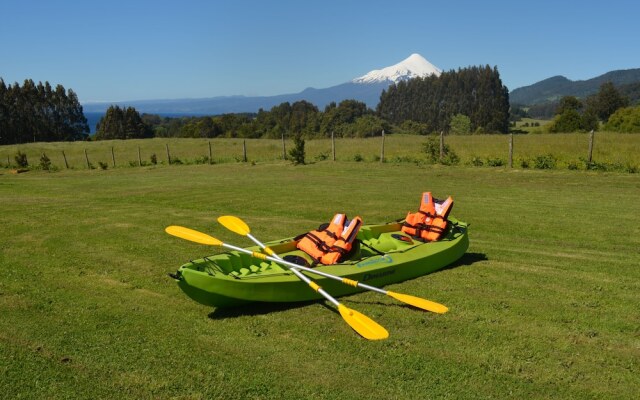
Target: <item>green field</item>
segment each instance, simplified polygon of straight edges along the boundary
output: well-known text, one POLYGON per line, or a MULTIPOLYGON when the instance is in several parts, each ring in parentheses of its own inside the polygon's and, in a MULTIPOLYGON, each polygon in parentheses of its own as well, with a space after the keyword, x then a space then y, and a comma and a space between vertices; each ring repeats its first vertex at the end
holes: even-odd
MULTIPOLYGON (((168 164, 167 147, 172 160, 187 164, 209 163, 209 142, 211 146, 211 159, 215 164, 239 162, 243 160, 243 142, 246 142, 247 161, 251 163, 272 162, 283 159, 282 141, 266 139, 170 139, 156 138, 152 139, 87 142, 38 143, 4 146, 0 146, 0 166, 8 167, 15 163, 14 157, 18 151, 24 152, 32 166, 37 166, 43 152, 49 157, 55 169, 65 169, 63 150, 70 169, 87 169, 87 157, 94 168, 100 169, 100 162, 108 169, 114 168, 113 160, 117 169, 151 163, 151 156, 155 155, 158 164, 168 164)), ((535 158, 551 155, 556 160, 555 169, 585 169, 584 160, 588 158, 589 134, 572 133, 568 134, 542 134, 514 135, 514 167, 535 169, 535 158)), ((596 132, 592 160, 604 169, 626 172, 638 172, 640 168, 640 134, 623 134, 607 132, 596 132)), ((485 167, 499 162, 504 168, 508 163, 509 135, 486 135, 446 136, 445 143, 459 156, 461 165, 478 165, 477 160, 485 167)), ((423 136, 393 134, 385 137, 385 162, 393 164, 423 164, 426 158, 421 148, 428 138, 423 136)), ((379 162, 383 142, 380 137, 366 139, 340 138, 335 141, 336 161, 379 162)), ((333 159, 331 139, 306 140, 306 160, 310 163, 333 159)), ((292 141, 286 139, 285 147, 288 151, 293 145, 292 141)))
MULTIPOLYGON (((640 389, 640 206, 640 174, 560 170, 546 171, 498 168, 419 166, 412 163, 373 163, 371 158, 380 141, 371 142, 364 155, 369 162, 326 161, 298 167, 278 161, 249 163, 229 163, 84 170, 80 153, 75 171, 11 173, 0 169, 0 394, 9 399, 79 398, 279 399, 566 398, 603 399, 635 399, 640 389), (226 214, 241 216, 260 240, 276 239, 310 230, 339 211, 362 216, 366 224, 398 219, 418 206, 421 191, 455 197, 454 216, 470 223, 470 249, 462 260, 448 269, 387 288, 447 304, 451 311, 443 316, 414 309, 372 292, 343 297, 344 304, 371 317, 391 332, 388 340, 373 342, 362 339, 324 302, 289 305, 253 305, 234 310, 210 309, 187 299, 167 275, 184 262, 218 251, 168 236, 162 230, 172 224, 188 226, 238 245, 250 245, 248 240, 230 233, 216 223, 216 217, 226 214)), ((309 153, 317 152, 316 141, 310 142, 309 153)), ((268 144, 277 155, 279 141, 268 144)), ((467 151, 484 152, 479 143, 467 151)))

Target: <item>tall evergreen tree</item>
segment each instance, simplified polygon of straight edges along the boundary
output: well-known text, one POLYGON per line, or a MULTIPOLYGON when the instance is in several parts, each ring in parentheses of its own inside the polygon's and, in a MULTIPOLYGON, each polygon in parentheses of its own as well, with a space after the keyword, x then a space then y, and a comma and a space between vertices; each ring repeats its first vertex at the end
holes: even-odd
POLYGON ((105 114, 98 123, 95 138, 97 140, 126 139, 152 137, 151 128, 144 123, 140 115, 133 107, 121 108, 116 105, 112 105, 107 110, 105 114))
POLYGON ((21 87, 17 82, 8 87, 0 78, 0 144, 46 141, 76 140, 88 137, 89 128, 75 93, 70 88, 68 97, 64 89, 60 84, 54 92, 48 82, 35 84, 33 80, 26 79, 21 87))

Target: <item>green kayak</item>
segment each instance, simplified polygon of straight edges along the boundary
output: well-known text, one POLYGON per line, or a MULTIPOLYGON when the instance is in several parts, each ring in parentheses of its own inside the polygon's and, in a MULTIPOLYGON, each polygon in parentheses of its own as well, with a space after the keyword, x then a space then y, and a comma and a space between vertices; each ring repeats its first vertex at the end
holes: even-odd
MULTIPOLYGON (((313 269, 378 287, 418 277, 441 269, 461 258, 468 248, 467 224, 449 216, 449 228, 441 240, 427 243, 416 240, 401 232, 401 223, 361 226, 352 250, 341 263, 332 265, 318 265, 313 269)), ((230 307, 252 302, 296 302, 322 299, 321 295, 313 290, 286 268, 272 261, 263 260, 235 250, 194 260, 182 265, 172 277, 177 280, 179 286, 190 298, 204 305, 216 307, 230 307)), ((364 290, 309 272, 303 272, 334 297, 352 294, 364 290)), ((308 255, 296 248, 294 237, 266 243, 274 252, 286 259, 291 257, 304 258, 309 264, 312 260, 308 255)), ((247 247, 247 250, 259 252, 259 247, 247 247)))

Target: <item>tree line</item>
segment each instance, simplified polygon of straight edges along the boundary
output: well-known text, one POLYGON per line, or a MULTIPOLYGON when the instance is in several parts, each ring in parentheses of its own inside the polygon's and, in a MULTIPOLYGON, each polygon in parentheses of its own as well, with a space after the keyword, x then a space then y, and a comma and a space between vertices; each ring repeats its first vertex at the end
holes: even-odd
POLYGON ((30 142, 73 141, 87 139, 90 131, 81 105, 75 92, 71 89, 66 90, 62 85, 58 84, 54 89, 48 82, 35 84, 33 80, 27 78, 21 87, 17 82, 12 85, 6 85, 4 80, 0 77, 0 144, 13 144, 30 142))
MULTIPOLYGON (((330 103, 322 110, 308 101, 285 102, 268 110, 261 109, 256 113, 227 114, 214 116, 171 118, 139 113, 132 107, 111 106, 98 124, 94 140, 164 137, 212 138, 219 137, 274 138, 296 135, 307 137, 366 137, 394 132, 420 134, 444 131, 456 133, 507 133, 509 126, 508 89, 502 84, 497 68, 471 67, 443 73, 440 77, 419 78, 392 85, 382 93, 377 110, 372 110, 362 101, 350 100, 330 103)), ((76 95, 72 90, 65 91, 60 84, 53 91, 48 83, 35 85, 29 80, 21 87, 17 85, 6 87, 3 81, 0 87, 3 101, 0 111, 0 126, 3 143, 21 143, 31 141, 48 141, 85 139, 89 130, 76 95)))
POLYGON ((172 118, 146 114, 141 115, 142 120, 150 126, 155 137, 175 137, 208 138, 220 137, 277 138, 299 134, 309 137, 328 137, 333 134, 338 137, 366 137, 379 134, 383 130, 390 132, 391 126, 379 117, 362 102, 355 100, 344 100, 339 103, 332 102, 321 111, 312 103, 303 100, 292 103, 285 102, 273 107, 268 111, 261 109, 256 113, 225 114, 216 116, 172 118))

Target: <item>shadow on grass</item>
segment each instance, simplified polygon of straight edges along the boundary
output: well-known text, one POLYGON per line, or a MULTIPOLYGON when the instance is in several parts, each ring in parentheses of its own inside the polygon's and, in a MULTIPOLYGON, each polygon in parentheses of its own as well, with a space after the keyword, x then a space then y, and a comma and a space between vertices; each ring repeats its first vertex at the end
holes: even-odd
POLYGON ((262 315, 295 309, 322 302, 321 300, 313 300, 313 301, 282 303, 275 303, 255 302, 235 307, 217 308, 207 316, 211 319, 216 320, 246 316, 253 316, 262 315))
POLYGON ((462 257, 453 263, 435 272, 435 273, 456 268, 463 266, 469 266, 482 261, 488 261, 488 257, 483 253, 465 253, 462 257))

